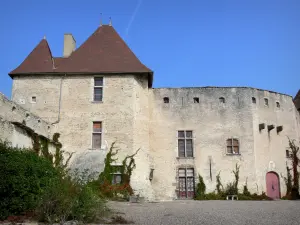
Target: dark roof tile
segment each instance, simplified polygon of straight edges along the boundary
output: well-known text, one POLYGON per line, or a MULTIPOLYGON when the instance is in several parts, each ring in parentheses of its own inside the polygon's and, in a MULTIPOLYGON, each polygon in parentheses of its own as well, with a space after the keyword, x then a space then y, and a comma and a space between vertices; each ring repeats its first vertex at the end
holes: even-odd
POLYGON ((53 70, 53 63, 52 56, 48 43, 44 38, 33 50, 18 67, 9 73, 9 75, 19 74, 38 73, 52 72, 53 70))

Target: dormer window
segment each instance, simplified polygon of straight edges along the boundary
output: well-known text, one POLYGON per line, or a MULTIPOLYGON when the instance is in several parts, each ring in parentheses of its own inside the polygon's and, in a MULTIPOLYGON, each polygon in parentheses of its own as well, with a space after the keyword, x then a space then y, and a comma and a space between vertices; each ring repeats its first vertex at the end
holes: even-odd
POLYGON ((163 99, 164 103, 169 103, 169 98, 168 97, 164 97, 163 99))

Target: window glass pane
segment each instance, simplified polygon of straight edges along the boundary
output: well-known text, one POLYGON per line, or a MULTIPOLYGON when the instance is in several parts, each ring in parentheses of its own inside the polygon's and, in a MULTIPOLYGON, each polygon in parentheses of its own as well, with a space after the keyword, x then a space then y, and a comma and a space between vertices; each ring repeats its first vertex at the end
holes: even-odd
POLYGON ((238 140, 237 139, 233 139, 233 146, 238 146, 239 144, 238 140))
POLYGON ((101 126, 102 128, 101 123, 102 122, 94 122, 93 125, 93 132, 101 132, 101 126))
POLYGON ((227 139, 227 146, 232 146, 232 139, 227 139))
POLYGON ((96 77, 98 78, 94 78, 94 86, 103 86, 103 78, 101 77, 96 77))
POLYGON ((239 148, 236 146, 234 146, 233 149, 234 153, 237 154, 239 153, 239 148))
POLYGON ((94 88, 94 101, 102 101, 102 88, 94 88))
POLYGON ((188 168, 187 171, 187 177, 194 177, 194 169, 192 168, 188 168))
POLYGON ((227 152, 228 154, 232 154, 233 152, 232 151, 232 147, 228 146, 230 147, 227 147, 227 152))
POLYGON ((188 138, 192 138, 192 131, 186 131, 186 137, 188 138))
POLYGON ((115 182, 116 184, 120 184, 121 182, 121 175, 117 174, 119 175, 114 175, 115 177, 115 182))
POLYGON ((187 139, 186 142, 186 157, 193 157, 193 146, 192 139, 187 139))
POLYGON ((180 140, 179 138, 178 143, 178 151, 179 157, 185 157, 185 147, 184 140, 180 140))
POLYGON ((180 138, 184 138, 184 131, 178 131, 178 137, 180 138))
POLYGON ((99 133, 94 133, 92 137, 93 137, 92 140, 92 148, 97 149, 101 148, 101 134, 99 133))
POLYGON ((185 169, 179 169, 178 172, 178 176, 181 177, 185 177, 185 169))

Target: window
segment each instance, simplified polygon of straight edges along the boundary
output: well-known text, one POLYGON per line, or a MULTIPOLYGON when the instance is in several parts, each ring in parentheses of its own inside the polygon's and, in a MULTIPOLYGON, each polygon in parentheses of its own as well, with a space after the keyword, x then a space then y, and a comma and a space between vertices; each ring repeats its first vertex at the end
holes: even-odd
POLYGON ((193 140, 192 131, 178 131, 178 156, 181 157, 193 157, 193 140))
POLYGON ((93 122, 93 126, 92 141, 92 148, 95 149, 99 149, 101 148, 101 144, 102 128, 102 123, 100 122, 93 122))
POLYGON ((290 150, 286 150, 286 158, 291 158, 292 156, 292 152, 290 150))
POLYGON ((280 108, 280 103, 278 102, 276 102, 276 107, 279 108, 280 108))
POLYGON ((32 103, 36 103, 36 96, 32 96, 31 101, 32 103))
POLYGON ((198 97, 194 97, 194 103, 199 103, 199 98, 198 97))
POLYGON ((163 99, 164 103, 169 103, 169 98, 168 97, 164 97, 163 99))
POLYGON ((220 103, 225 103, 225 98, 224 97, 220 97, 219 100, 220 103))
POLYGON ((239 143, 238 139, 229 138, 231 139, 227 139, 227 154, 239 154, 239 143))
POLYGON ((101 102, 103 97, 103 77, 95 77, 94 80, 94 96, 93 100, 96 102, 101 102))
POLYGON ((256 104, 256 98, 254 97, 252 97, 252 103, 255 104, 256 104))
POLYGON ((264 102, 265 106, 266 106, 270 105, 268 103, 268 99, 266 98, 264 98, 264 102))
POLYGON ((178 198, 193 198, 194 196, 194 169, 192 168, 179 168, 178 171, 178 198))
POLYGON ((114 172, 112 174, 112 184, 120 184, 122 181, 121 166, 113 166, 113 170, 114 172))

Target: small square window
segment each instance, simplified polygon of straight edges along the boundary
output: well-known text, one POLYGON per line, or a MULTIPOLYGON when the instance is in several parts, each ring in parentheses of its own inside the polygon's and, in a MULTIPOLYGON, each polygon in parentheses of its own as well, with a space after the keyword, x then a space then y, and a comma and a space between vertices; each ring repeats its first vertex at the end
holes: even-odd
POLYGON ((36 103, 36 96, 32 96, 31 101, 32 103, 36 103))
POLYGON ((225 98, 224 97, 220 97, 219 100, 220 103, 225 103, 225 98))
POLYGON ((164 103, 169 103, 169 98, 168 97, 164 97, 163 99, 164 103))
POLYGON ((255 104, 256 104, 256 98, 254 97, 252 97, 252 103, 255 104))
POLYGON ((265 106, 266 106, 270 105, 268 103, 268 99, 266 98, 264 98, 264 102, 265 106))
POLYGON ((199 98, 198 97, 194 97, 194 103, 199 103, 199 98))
POLYGON ((276 102, 276 107, 279 108, 280 108, 280 103, 278 102, 276 102))

